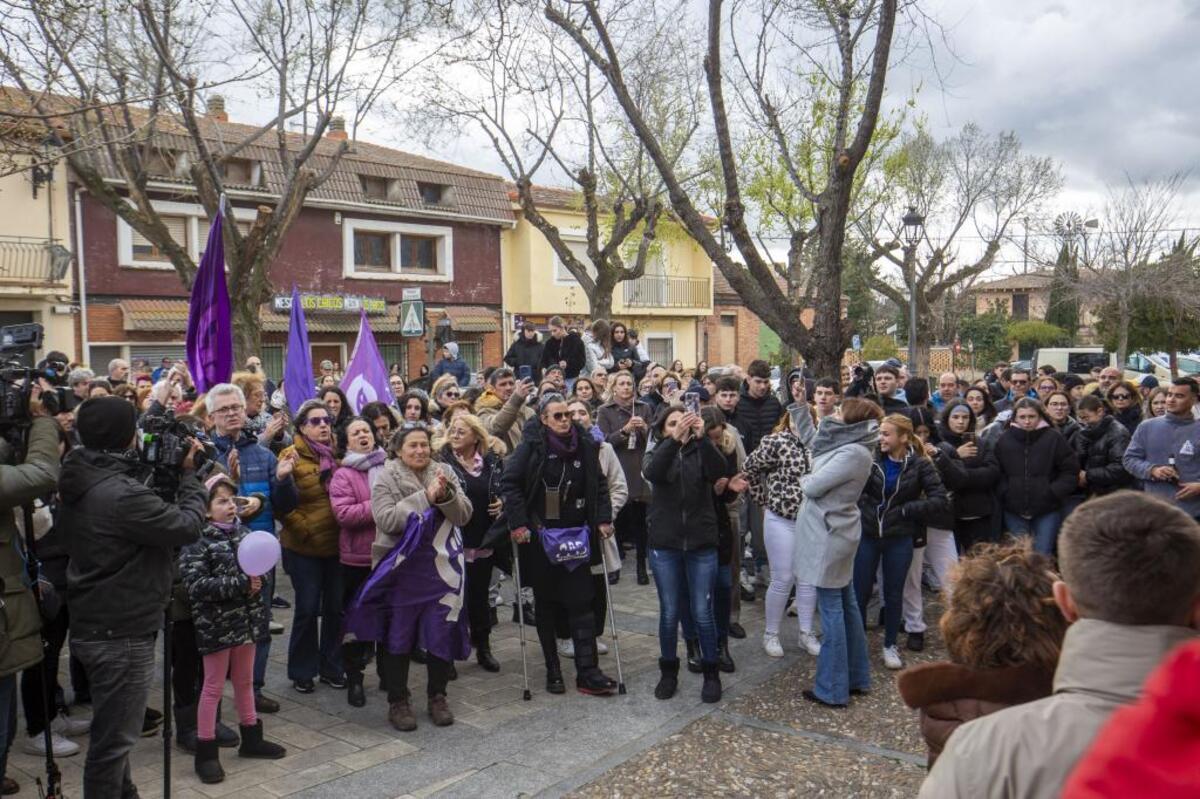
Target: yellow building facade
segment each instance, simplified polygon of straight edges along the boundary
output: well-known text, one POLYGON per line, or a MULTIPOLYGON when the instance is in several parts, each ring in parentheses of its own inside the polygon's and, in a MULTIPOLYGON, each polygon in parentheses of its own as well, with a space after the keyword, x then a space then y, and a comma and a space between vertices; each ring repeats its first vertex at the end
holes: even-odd
MULTIPOLYGON (((677 358, 688 368, 694 367, 705 349, 705 322, 713 313, 712 263, 700 247, 678 227, 663 220, 655 252, 642 278, 619 283, 613 293, 612 318, 635 330, 651 360, 668 365, 677 358)), ((590 321, 588 297, 554 252, 546 237, 525 218, 518 205, 513 205, 517 225, 501 234, 502 287, 507 347, 518 325, 527 320, 543 327, 550 316, 559 315, 582 331, 590 321)), ((587 263, 584 213, 565 202, 553 205, 539 201, 539 210, 557 229, 581 262, 587 263)), ((553 191, 553 195, 569 198, 571 193, 553 191)))
POLYGON ((0 158, 8 173, 0 178, 0 326, 27 323, 40 323, 45 329, 44 348, 35 354, 38 359, 51 349, 61 350, 72 358, 77 358, 73 316, 76 310, 73 304, 72 276, 74 268, 67 169, 62 160, 48 167, 35 151, 19 146, 13 140, 7 140, 0 158))

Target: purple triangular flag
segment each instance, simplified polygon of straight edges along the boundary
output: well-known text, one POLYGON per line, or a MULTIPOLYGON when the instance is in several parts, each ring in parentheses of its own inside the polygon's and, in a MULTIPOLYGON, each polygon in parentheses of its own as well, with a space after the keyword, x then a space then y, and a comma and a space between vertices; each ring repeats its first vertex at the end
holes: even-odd
POLYGON ((389 401, 390 395, 388 373, 384 360, 379 350, 364 310, 361 314, 359 331, 356 343, 341 384, 354 413, 360 413, 366 404, 377 401, 389 401))
POLYGON ((299 290, 293 285, 291 304, 289 331, 284 379, 284 388, 288 405, 294 416, 305 401, 316 398, 316 390, 306 322, 299 290))
POLYGON ((230 381, 233 369, 233 346, 230 301, 226 284, 222 224, 224 212, 223 197, 216 217, 211 223, 206 246, 192 288, 186 337, 187 362, 198 392, 205 392, 215 385, 230 381))

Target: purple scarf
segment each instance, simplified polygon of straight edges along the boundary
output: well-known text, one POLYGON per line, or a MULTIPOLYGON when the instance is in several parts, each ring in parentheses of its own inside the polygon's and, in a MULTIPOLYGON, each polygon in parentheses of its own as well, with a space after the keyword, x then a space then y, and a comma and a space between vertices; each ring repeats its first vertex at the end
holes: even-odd
POLYGON ((547 427, 546 432, 546 441, 550 452, 562 459, 573 459, 579 447, 579 441, 577 429, 573 424, 568 433, 560 436, 552 431, 547 427))
POLYGON ((335 466, 335 460, 333 450, 329 445, 323 444, 307 437, 308 436, 302 436, 312 453, 317 456, 319 463, 319 471, 324 474, 331 474, 335 466))

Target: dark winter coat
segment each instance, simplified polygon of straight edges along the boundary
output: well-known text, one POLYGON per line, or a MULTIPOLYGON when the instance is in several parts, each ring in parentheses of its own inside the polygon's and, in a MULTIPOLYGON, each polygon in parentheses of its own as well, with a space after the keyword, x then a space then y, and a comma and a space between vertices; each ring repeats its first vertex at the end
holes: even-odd
POLYGON ((447 374, 454 376, 460 387, 467 387, 471 381, 471 373, 469 365, 462 359, 456 357, 452 359, 440 358, 431 371, 430 377, 435 381, 442 375, 447 374))
POLYGON ((875 401, 884 410, 885 414, 891 414, 895 413, 907 415, 910 408, 909 404, 904 400, 894 396, 888 397, 877 395, 871 395, 869 398, 875 401))
POLYGON ((152 635, 160 629, 172 587, 175 549, 196 541, 205 525, 206 505, 204 488, 192 474, 183 474, 174 503, 164 501, 143 483, 136 453, 114 453, 81 448, 69 452, 64 461, 60 482, 61 503, 57 525, 63 534, 70 561, 68 568, 68 601, 73 637, 82 640, 108 640, 152 635))
POLYGON ((716 547, 719 539, 717 513, 711 498, 715 482, 725 475, 726 463, 720 451, 705 435, 698 440, 692 439, 682 446, 674 437, 667 437, 657 443, 647 459, 643 475, 651 485, 651 497, 647 518, 648 543, 651 548, 688 551, 716 547))
POLYGON ((523 333, 513 341, 504 357, 504 362, 515 371, 521 366, 529 366, 532 370, 532 378, 535 384, 541 381, 543 344, 536 336, 532 341, 527 340, 523 333))
POLYGON ((240 524, 228 531, 210 524, 205 527, 199 540, 184 547, 179 556, 180 575, 190 601, 198 651, 202 656, 242 644, 266 641, 270 638, 267 614, 260 594, 249 594, 250 579, 237 564, 237 548, 251 531, 240 524))
POLYGON ((611 351, 614 365, 613 370, 619 370, 621 361, 629 361, 632 365, 630 370, 634 376, 635 384, 639 383, 646 373, 646 363, 641 361, 636 348, 627 342, 623 344, 612 344, 611 351))
POLYGON ((972 519, 992 516, 996 510, 996 488, 1000 475, 999 466, 990 459, 986 444, 976 438, 977 454, 971 458, 961 458, 956 449, 965 443, 965 439, 943 427, 939 427, 941 441, 938 445, 939 453, 935 460, 947 489, 951 492, 954 519, 972 519))
POLYGON ((1139 404, 1133 403, 1127 409, 1114 413, 1114 419, 1124 426, 1131 436, 1142 420, 1142 409, 1139 404))
POLYGON ((1074 492, 1077 485, 1079 466, 1078 459, 1068 443, 1058 431, 1047 425, 1030 432, 1011 425, 998 438, 991 456, 1001 472, 999 488, 1003 510, 1025 518, 1034 518, 1061 509, 1065 500, 1074 492))
POLYGON ((644 454, 647 446, 649 429, 654 415, 651 406, 641 400, 635 400, 631 407, 614 401, 600 407, 596 417, 596 423, 612 446, 622 467, 628 486, 630 502, 648 500, 648 489, 644 483, 642 472, 644 454), (633 433, 634 445, 630 446, 630 435, 622 429, 634 415, 646 422, 647 430, 640 433, 633 433))
POLYGON ((464 547, 470 549, 479 548, 483 539, 493 522, 489 509, 492 498, 500 496, 500 482, 503 472, 503 461, 495 452, 489 451, 482 456, 482 472, 477 476, 470 474, 461 464, 449 444, 445 444, 437 454, 438 460, 447 465, 455 472, 462 490, 467 495, 472 507, 472 514, 470 520, 460 528, 464 547))
POLYGON ((1088 496, 1099 496, 1133 486, 1134 479, 1123 467, 1123 457, 1131 439, 1131 434, 1117 419, 1106 415, 1095 427, 1082 427, 1071 443, 1079 461, 1080 470, 1086 473, 1086 492, 1088 496))
POLYGON ((564 374, 567 379, 574 379, 579 375, 586 362, 586 352, 582 339, 578 333, 569 332, 561 339, 557 339, 552 336, 548 338, 543 347, 540 364, 543 371, 550 366, 555 366, 562 362, 566 363, 564 374))
POLYGON ((762 438, 770 434, 783 415, 784 409, 775 394, 769 390, 762 398, 754 398, 749 393, 747 387, 743 385, 737 405, 729 419, 740 432, 747 454, 752 453, 758 446, 762 438))
POLYGON ((863 536, 873 538, 912 537, 919 545, 923 545, 926 525, 947 529, 953 527, 949 496, 932 461, 909 450, 904 459, 895 489, 890 494, 885 492, 885 474, 882 458, 889 457, 879 452, 872 461, 870 474, 858 502, 861 515, 863 536))
POLYGON ((235 442, 227 437, 214 435, 210 438, 218 454, 217 461, 227 469, 230 450, 236 446, 239 471, 238 482, 239 495, 244 496, 259 494, 264 498, 262 511, 246 525, 253 530, 261 530, 275 534, 275 521, 277 517, 281 518, 295 508, 299 500, 295 484, 291 477, 283 481, 276 481, 277 458, 269 449, 260 444, 256 436, 248 430, 243 430, 235 442))

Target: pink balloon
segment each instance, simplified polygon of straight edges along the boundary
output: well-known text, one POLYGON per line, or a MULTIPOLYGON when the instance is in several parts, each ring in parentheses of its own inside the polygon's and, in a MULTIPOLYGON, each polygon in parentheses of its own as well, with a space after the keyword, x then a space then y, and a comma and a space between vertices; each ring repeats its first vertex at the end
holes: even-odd
POLYGON ((248 576, 262 576, 271 570, 279 561, 281 554, 281 549, 278 540, 268 532, 259 530, 252 532, 243 538, 238 548, 237 559, 240 567, 248 576))

